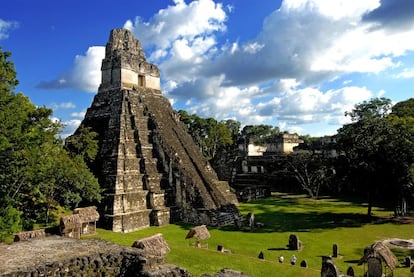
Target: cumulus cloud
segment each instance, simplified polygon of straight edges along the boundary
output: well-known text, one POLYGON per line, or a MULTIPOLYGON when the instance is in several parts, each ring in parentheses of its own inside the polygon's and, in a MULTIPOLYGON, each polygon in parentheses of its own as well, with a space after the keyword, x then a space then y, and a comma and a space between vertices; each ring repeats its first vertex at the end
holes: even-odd
POLYGON ((74 112, 70 114, 70 118, 61 122, 62 123, 64 127, 61 133, 61 137, 64 139, 69 136, 73 134, 80 125, 85 116, 86 112, 86 110, 85 110, 78 112, 74 112))
POLYGON ((100 83, 101 79, 101 72, 100 67, 105 54, 105 47, 101 46, 91 46, 84 55, 77 55, 74 61, 74 65, 72 69, 53 80, 49 81, 44 81, 40 82, 37 86, 38 88, 47 89, 62 89, 73 88, 78 89, 89 92, 96 92, 100 83))
POLYGON ((176 40, 186 39, 190 42, 201 36, 204 37, 218 31, 222 31, 226 29, 225 23, 226 15, 222 5, 211 0, 203 0, 191 1, 188 5, 182 0, 175 0, 173 5, 169 6, 165 9, 162 9, 147 22, 143 21, 141 17, 136 17, 134 21, 128 20, 123 26, 132 31, 146 47, 153 45, 159 49, 167 49, 171 47, 176 40))
POLYGON ((367 22, 371 22, 375 23, 380 27, 386 28, 395 31, 401 30, 409 28, 413 28, 414 24, 414 4, 412 1, 402 0, 380 0, 381 4, 375 9, 364 15, 363 20, 367 22))
POLYGON ((414 68, 407 68, 403 69, 403 71, 393 76, 396 78, 399 79, 405 79, 414 78, 414 68))
POLYGON ((251 100, 255 98, 260 93, 260 89, 254 86, 242 88, 235 86, 223 86, 222 84, 225 79, 224 75, 208 78, 201 78, 194 82, 190 83, 185 83, 183 86, 176 89, 176 93, 181 94, 179 97, 187 99, 186 104, 186 109, 190 111, 190 113, 195 113, 204 116, 222 118, 236 118, 245 122, 247 121, 253 121, 257 123, 262 121, 260 116, 258 117, 252 116, 255 112, 255 107, 251 100), (191 94, 190 91, 201 91, 205 93, 191 94))
POLYGON ((278 121, 285 122, 290 125, 314 123, 323 121, 333 125, 337 125, 345 123, 344 112, 349 111, 353 108, 354 104, 367 100, 373 96, 372 92, 364 87, 360 87, 350 86, 332 90, 324 91, 314 88, 304 88, 292 87, 284 91, 269 101, 257 104, 259 114, 270 115, 276 116, 278 121))
POLYGON ((76 105, 74 103, 70 102, 64 102, 62 103, 53 103, 51 106, 51 107, 54 111, 64 109, 71 109, 76 108, 76 105))
MULTIPOLYGON (((378 0, 360 1, 323 1, 305 0, 291 1, 285 0, 279 9, 270 14, 263 22, 263 28, 255 40, 243 43, 237 42, 215 47, 218 51, 214 53, 214 60, 207 59, 191 69, 195 72, 184 76, 204 76, 200 78, 181 79, 178 86, 169 92, 170 96, 177 98, 191 98, 190 104, 194 111, 210 116, 220 117, 234 115, 240 121, 272 122, 293 128, 295 124, 326 122, 338 126, 344 122, 344 111, 352 109, 355 104, 374 96, 369 90, 363 87, 348 87, 346 82, 341 85, 345 86, 334 90, 320 90, 318 86, 341 75, 351 73, 379 73, 400 65, 397 58, 414 49, 414 29, 406 29, 392 34, 382 28, 373 28, 374 24, 366 19, 365 15, 379 8, 381 4, 378 0), (294 80, 296 89, 284 87, 287 79, 294 80), (252 87, 259 88, 253 96, 243 92, 252 87), (224 108, 214 103, 231 103, 224 108), (277 86, 267 86, 273 83, 277 86), (219 83, 217 77, 221 75, 219 83)), ((177 76, 190 71, 180 71, 183 63, 166 61, 161 66, 168 64, 168 71, 174 71, 177 76)))
POLYGON ((69 119, 71 120, 63 121, 62 123, 64 126, 64 128, 61 134, 60 134, 63 139, 73 134, 79 126, 81 124, 81 120, 79 119, 69 119))
POLYGON ((5 39, 7 39, 9 36, 9 32, 14 29, 17 28, 18 28, 19 25, 18 22, 12 21, 8 21, 2 20, 0 17, 0 40, 5 39))
POLYGON ((84 111, 71 113, 71 117, 73 118, 77 118, 82 119, 84 118, 86 114, 86 110, 82 110, 84 111))
POLYGON ((187 95, 189 101, 186 108, 189 112, 208 117, 224 118, 235 118, 245 125, 252 124, 269 124, 278 126, 282 129, 294 132, 304 131, 306 125, 323 122, 332 126, 331 131, 350 121, 344 115, 346 111, 351 111, 355 104, 374 97, 373 93, 365 87, 349 86, 324 91, 316 88, 302 87, 295 79, 284 79, 266 88, 261 88, 254 86, 242 88, 234 86, 223 87, 224 76, 194 83, 191 89, 185 88, 181 91, 208 90, 215 97, 206 97, 201 101, 197 101, 191 95, 187 95), (266 90, 274 92, 266 94, 266 90))
MULTIPOLYGON (((401 66, 400 58, 414 50, 413 6, 410 1, 396 0, 368 0, 360 1, 338 0, 321 1, 317 0, 283 0, 280 7, 264 18, 262 28, 254 39, 247 41, 225 41, 221 39, 227 30, 226 23, 230 9, 212 0, 194 0, 187 3, 183 0, 175 0, 172 4, 159 11, 148 20, 138 17, 125 22, 124 27, 132 31, 141 42, 147 53, 149 62, 157 64, 161 70, 163 93, 170 98, 172 103, 202 116, 211 116, 219 119, 234 118, 245 124, 267 123, 291 130, 305 130, 306 124, 327 123, 338 127, 345 122, 344 111, 351 110, 355 104, 375 96, 368 88, 349 81, 349 74, 379 74, 401 66), (327 89, 324 84, 337 80, 335 89, 327 89)), ((40 83, 39 87, 50 88, 75 87, 89 91, 95 91, 100 81, 100 64, 104 54, 104 47, 91 47, 86 54, 75 57, 74 69, 52 81, 40 83)), ((410 69, 401 69, 401 74, 392 76, 398 78, 410 78, 414 75, 410 69)))
POLYGON ((124 27, 132 31, 141 42, 145 48, 150 49, 149 61, 158 64, 162 71, 162 77, 165 82, 172 82, 179 83, 192 81, 200 76, 200 71, 205 65, 218 51, 217 47, 218 43, 215 34, 223 32, 227 29, 225 23, 227 19, 226 9, 223 5, 212 0, 196 0, 187 4, 183 1, 174 1, 174 5, 171 5, 166 8, 161 10, 146 22, 138 16, 133 20, 126 21, 124 27))
POLYGON ((395 67, 397 63, 394 58, 414 49, 414 30, 407 30, 391 34, 381 29, 372 29, 372 24, 362 21, 362 17, 368 12, 377 8, 379 4, 377 0, 363 1, 321 1, 309 0, 291 1, 285 0, 279 9, 270 14, 264 21, 262 30, 258 35, 255 41, 246 43, 235 50, 224 52, 210 65, 205 67, 204 74, 217 75, 218 71, 226 75, 227 81, 233 84, 245 85, 275 79, 294 78, 303 83, 310 85, 316 84, 342 74, 351 72, 376 73, 395 67), (263 46, 252 55, 243 50, 254 44, 263 46))

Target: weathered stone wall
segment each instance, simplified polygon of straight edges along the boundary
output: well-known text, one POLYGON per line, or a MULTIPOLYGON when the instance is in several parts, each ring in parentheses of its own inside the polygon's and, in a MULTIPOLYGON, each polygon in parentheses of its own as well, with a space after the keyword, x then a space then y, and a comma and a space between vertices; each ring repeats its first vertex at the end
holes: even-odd
MULTIPOLYGON (((0 276, 5 277, 72 276, 89 277, 93 276, 120 277, 149 276, 154 277, 189 277, 193 276, 181 267, 165 263, 165 256, 169 253, 170 249, 160 233, 150 237, 141 239, 135 242, 132 247, 125 247, 98 239, 82 240, 51 236, 40 239, 32 239, 18 242, 8 245, 0 245, 0 276)), ((241 272, 223 268, 219 273, 202 275, 208 277, 249 277, 241 272)))
POLYGON ((168 177, 168 182, 165 188, 167 205, 171 205, 174 209, 172 211, 172 218, 176 221, 182 221, 195 224, 204 224, 216 226, 220 226, 234 223, 234 217, 239 215, 236 207, 237 203, 236 197, 230 190, 228 183, 219 181, 217 175, 210 165, 206 158, 202 156, 198 148, 179 120, 178 114, 172 108, 168 100, 153 93, 151 89, 141 89, 138 95, 144 100, 142 100, 150 114, 150 124, 152 132, 152 140, 160 166, 168 177), (219 216, 223 213, 228 213, 229 218, 225 216, 219 216))
POLYGON ((0 246, 0 276, 8 277, 27 276, 121 276, 192 276, 183 269, 173 265, 166 264, 163 256, 157 255, 147 255, 144 250, 135 248, 121 246, 101 240, 80 240, 57 237, 48 237, 43 239, 36 239, 14 243, 10 245, 4 245, 0 246))
POLYGON ((155 89, 160 90, 160 74, 157 66, 146 62, 145 54, 142 49, 141 44, 130 32, 122 29, 115 29, 111 31, 109 40, 106 46, 106 53, 105 58, 102 63, 102 87, 131 89, 134 87, 143 86, 155 89))
POLYGON ((14 240, 14 242, 23 241, 24 241, 35 238, 37 239, 39 238, 43 238, 47 235, 46 234, 44 229, 38 229, 40 230, 27 231, 21 232, 15 235, 14 240))

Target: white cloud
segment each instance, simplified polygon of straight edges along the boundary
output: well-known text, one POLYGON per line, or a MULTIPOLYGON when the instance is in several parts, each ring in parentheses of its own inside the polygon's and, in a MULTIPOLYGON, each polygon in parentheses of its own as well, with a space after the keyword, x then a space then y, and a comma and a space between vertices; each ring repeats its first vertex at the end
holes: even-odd
POLYGON ((304 12, 311 11, 316 11, 323 16, 330 17, 335 20, 340 20, 346 18, 359 18, 368 11, 371 11, 379 6, 379 0, 350 1, 348 0, 327 0, 329 1, 321 0, 286 0, 282 2, 280 10, 286 13, 300 11, 304 12))
POLYGON ((311 69, 317 71, 359 72, 372 72, 377 73, 393 67, 397 66, 397 62, 393 62, 393 58, 400 56, 411 50, 414 50, 414 30, 391 34, 383 30, 370 30, 368 26, 362 26, 350 30, 338 37, 330 47, 321 53, 312 63, 311 69))
POLYGON ((263 44, 260 44, 256 42, 252 42, 254 43, 249 43, 245 44, 243 48, 244 52, 246 52, 250 54, 253 54, 261 50, 264 46, 263 44))
POLYGON ((73 134, 80 125, 85 116, 86 112, 86 110, 85 110, 78 112, 74 112, 70 114, 70 117, 71 119, 63 121, 62 123, 64 126, 64 128, 61 134, 61 137, 64 139, 69 136, 73 134))
POLYGON ((18 28, 19 24, 17 22, 13 21, 8 21, 2 20, 0 17, 0 40, 5 39, 7 39, 9 36, 9 31, 14 30, 12 29, 18 28))
POLYGON ((85 55, 78 55, 75 57, 74 64, 73 68, 56 79, 51 81, 44 81, 40 82, 37 86, 38 88, 49 89, 57 89, 74 88, 89 92, 96 92, 100 83, 101 79, 101 72, 100 67, 105 54, 105 47, 101 46, 93 46, 89 47, 85 55))
POLYGON ((362 20, 363 15, 379 6, 379 0, 359 1, 338 1, 294 0, 284 0, 279 10, 273 12, 264 20, 263 28, 255 40, 242 44, 237 48, 221 52, 218 58, 213 63, 206 66, 202 73, 214 75, 221 73, 226 75, 227 83, 238 85, 248 85, 265 81, 289 78, 294 78, 303 83, 312 84, 318 84, 341 74, 353 72, 366 73, 378 73, 398 66, 397 58, 414 49, 414 29, 405 29, 391 33, 383 29, 377 28, 373 29, 373 24, 362 20), (254 44, 262 46, 256 49, 254 55, 248 55, 244 52, 236 49, 247 49, 254 44))
POLYGON ((71 117, 73 118, 77 118, 82 119, 84 118, 86 114, 86 110, 82 110, 84 111, 71 113, 71 117))
MULTIPOLYGON (((173 4, 159 11, 147 21, 139 17, 125 22, 124 27, 132 31, 146 49, 152 50, 147 53, 149 62, 157 64, 161 70, 163 91, 174 105, 182 105, 190 112, 219 119, 234 118, 245 124, 279 124, 289 130, 306 130, 306 124, 328 123, 337 126, 347 121, 343 113, 352 109, 354 105, 373 96, 371 90, 359 84, 361 77, 371 73, 380 74, 389 69, 402 67, 401 72, 394 78, 414 78, 414 69, 403 69, 400 59, 414 49, 414 27, 408 24, 413 21, 408 15, 404 17, 405 28, 396 28, 397 20, 392 20, 393 32, 387 27, 392 13, 383 14, 384 7, 395 5, 388 0, 368 0, 360 1, 338 0, 284 0, 279 9, 272 12, 263 20, 263 24, 255 39, 247 41, 220 41, 226 30, 227 12, 233 10, 211 0, 197 0, 187 3, 183 0, 175 0, 173 4), (328 90, 329 85, 336 85, 328 90)), ((91 47, 85 55, 76 56, 72 70, 53 81, 44 83, 43 87, 75 87, 94 92, 100 81, 100 66, 105 47, 91 47)), ((381 90, 378 95, 385 93, 381 90)))
POLYGON ((64 129, 61 134, 61 137, 64 139, 69 136, 72 135, 79 126, 81 124, 81 120, 77 119, 70 119, 72 120, 64 121, 61 123, 65 126, 64 129))
POLYGON ((76 107, 77 106, 73 103, 71 102, 64 102, 62 103, 58 103, 60 104, 53 103, 51 106, 51 107, 54 111, 64 109, 71 109, 76 107))
POLYGON ((414 78, 414 68, 405 68, 403 71, 393 76, 396 78, 399 79, 405 79, 414 78))
POLYGON ((334 90, 322 91, 318 89, 309 87, 303 88, 293 87, 281 92, 275 97, 269 101, 262 102, 257 105, 259 114, 270 116, 280 122, 284 122, 284 126, 290 126, 310 123, 323 122, 335 125, 340 125, 348 121, 344 116, 344 111, 349 111, 353 108, 355 104, 371 98, 373 95, 369 90, 364 87, 346 87, 334 90))
POLYGON ((161 10, 151 18, 149 22, 143 22, 140 17, 136 17, 134 21, 128 20, 123 26, 132 31, 140 40, 145 46, 155 45, 157 48, 166 49, 170 48, 174 41, 184 38, 190 42, 201 35, 205 36, 217 31, 223 31, 227 28, 224 24, 226 18, 226 14, 221 4, 210 0, 196 0, 187 4, 183 1, 175 1, 175 5, 169 6, 165 9, 161 10))
MULTIPOLYGON (((321 91, 317 87, 325 81, 332 80, 343 74, 354 73, 377 73, 400 66, 399 57, 414 49, 414 29, 405 29, 391 33, 380 28, 374 28, 372 23, 363 21, 363 16, 381 5, 379 0, 361 1, 318 1, 306 0, 291 1, 285 0, 279 10, 275 11, 264 20, 263 28, 254 41, 227 43, 227 47, 220 47, 213 62, 199 65, 199 74, 206 80, 214 80, 215 76, 224 76, 214 89, 203 89, 199 87, 183 85, 189 80, 182 79, 175 90, 170 91, 170 95, 179 99, 198 93, 203 102, 191 101, 192 107, 200 112, 208 111, 208 116, 235 115, 237 119, 244 122, 253 120, 264 121, 272 120, 276 123, 284 124, 293 128, 294 124, 325 122, 335 125, 339 125, 345 122, 344 112, 352 109, 356 103, 369 99, 374 94, 365 87, 348 86, 349 80, 342 83, 343 88, 321 91), (279 88, 261 89, 249 98, 239 93, 251 87, 263 87, 270 82, 276 82, 279 88), (238 90, 237 97, 230 97, 230 88, 238 90), (249 100, 245 106, 240 106, 244 99, 249 100), (246 49, 251 49, 252 56, 246 53, 246 49), (214 103, 220 102, 221 111, 214 103), (266 98, 271 94, 277 94, 270 99, 266 98), (234 102, 226 100, 231 98, 234 102)), ((175 74, 179 75, 181 71, 172 62, 169 69, 178 69, 175 74)), ((197 83, 197 79, 190 79, 191 84, 197 83)), ((411 72, 399 75, 408 77, 411 72)))
POLYGON ((323 122, 331 125, 335 130, 349 121, 344 115, 346 111, 352 110, 356 104, 369 99, 373 97, 373 93, 364 87, 350 86, 324 91, 311 87, 304 87, 294 79, 285 79, 269 88, 262 89, 256 86, 242 88, 235 86, 222 86, 226 76, 222 75, 207 79, 203 79, 192 83, 187 83, 176 91, 182 93, 179 97, 186 98, 186 110, 204 117, 213 117, 219 119, 235 118, 244 124, 269 124, 278 126, 284 130, 294 131, 305 130, 305 125, 323 122), (184 94, 188 91, 198 91, 200 94, 184 94), (262 97, 262 101, 255 102, 262 97), (273 91, 265 93, 264 90, 273 91))
POLYGON ((147 22, 138 17, 133 21, 129 20, 124 24, 124 28, 131 30, 142 43, 144 47, 153 47, 153 51, 149 56, 148 60, 158 65, 162 71, 164 81, 184 82, 188 82, 193 80, 199 76, 199 71, 211 57, 217 53, 216 44, 215 33, 225 31, 226 27, 225 23, 227 16, 222 4, 216 3, 212 0, 196 0, 187 4, 183 1, 174 1, 175 5, 171 5, 166 8, 161 10, 156 14, 147 22))

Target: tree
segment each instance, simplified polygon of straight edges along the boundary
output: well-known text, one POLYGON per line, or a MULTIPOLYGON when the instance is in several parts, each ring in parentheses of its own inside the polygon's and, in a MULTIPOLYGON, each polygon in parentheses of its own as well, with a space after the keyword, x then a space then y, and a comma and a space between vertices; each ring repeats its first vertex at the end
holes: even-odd
POLYGON ((200 147, 200 151, 203 151, 203 141, 207 135, 208 129, 209 128, 207 120, 199 117, 196 114, 190 115, 185 111, 181 110, 177 112, 179 113, 181 122, 183 122, 187 129, 189 133, 192 137, 195 143, 200 147))
POLYGON ((9 92, 13 90, 18 85, 18 81, 16 78, 16 72, 14 67, 14 63, 12 61, 8 60, 11 55, 11 52, 3 52, 1 46, 0 48, 0 91, 9 92))
POLYGON ((410 124, 398 117, 389 115, 391 108, 391 100, 384 98, 377 98, 359 104, 350 112, 345 114, 350 115, 353 123, 344 126, 338 130, 338 149, 344 156, 348 162, 349 169, 348 178, 358 189, 366 194, 368 205, 368 215, 372 214, 372 206, 375 201, 390 202, 395 204, 400 197, 405 193, 411 177, 410 173, 410 169, 414 160, 413 145, 414 140, 413 133, 410 129, 410 124))
POLYGON ((399 117, 414 117, 414 98, 410 98, 410 99, 396 103, 392 108, 392 114, 393 114, 399 117))
POLYGON ((397 194, 390 192, 386 195, 394 195, 393 202, 395 206, 395 211, 396 215, 405 214, 405 209, 400 207, 406 207, 405 203, 408 198, 413 199, 414 193, 414 99, 409 99, 409 100, 397 103, 393 108, 391 114, 386 119, 388 124, 392 126, 393 136, 393 141, 387 145, 385 152, 387 156, 384 158, 393 166, 387 166, 393 170, 387 170, 390 174, 391 181, 393 182, 397 189, 397 194))
POLYGON ((64 148, 61 140, 58 136, 62 126, 59 122, 51 121, 52 110, 45 107, 37 107, 23 94, 14 92, 15 87, 18 83, 13 63, 8 60, 11 54, 0 50, 0 213, 1 217, 0 226, 1 240, 3 236, 15 232, 21 228, 30 229, 34 223, 45 224, 49 222, 51 211, 60 206, 68 208, 73 208, 83 201, 100 201, 99 186, 94 176, 90 173, 82 159, 70 156, 64 148))
POLYGON ((308 195, 312 198, 318 198, 320 189, 323 185, 327 184, 334 174, 334 169, 330 166, 326 159, 321 155, 308 152, 304 152, 300 153, 292 153, 287 156, 287 168, 292 175, 297 181, 301 188, 306 191, 308 195))
POLYGON ((5 241, 9 237, 20 230, 21 218, 21 213, 10 205, 8 205, 4 208, 0 210, 0 241, 5 241))
POLYGON ((273 140, 273 136, 279 134, 280 132, 279 128, 278 127, 274 127, 270 125, 266 125, 260 124, 262 125, 247 125, 242 129, 241 134, 241 135, 245 141, 245 143, 249 143, 250 140, 257 144, 262 144, 268 141, 269 138, 273 140))
POLYGON ((231 119, 220 121, 227 127, 231 135, 233 142, 238 142, 240 134, 240 131, 241 123, 235 120, 231 119))
POLYGON ((69 153, 70 153, 74 156, 79 155, 87 163, 93 162, 98 152, 99 147, 97 138, 99 133, 92 131, 91 127, 80 126, 74 135, 68 137, 65 141, 65 147, 69 153))
POLYGON ((210 128, 207 136, 204 141, 205 149, 205 153, 208 159, 214 159, 216 156, 218 151, 233 143, 232 137, 230 131, 225 124, 221 123, 216 123, 210 128))
MULTIPOLYGON (((181 110, 178 112, 180 115, 180 120, 184 123, 193 139, 200 148, 203 154, 207 159, 211 160, 215 158, 220 150, 233 143, 232 134, 230 130, 227 125, 223 122, 218 122, 213 118, 201 118, 195 114, 190 115, 185 111, 181 110)), ((233 128, 236 128, 232 131, 234 132, 238 125, 231 122, 233 128)))
POLYGON ((354 109, 349 112, 345 112, 345 116, 350 116, 353 122, 364 121, 375 120, 379 120, 385 117, 391 112, 392 104, 391 100, 387 98, 374 98, 369 101, 365 101, 359 104, 355 105, 354 109))

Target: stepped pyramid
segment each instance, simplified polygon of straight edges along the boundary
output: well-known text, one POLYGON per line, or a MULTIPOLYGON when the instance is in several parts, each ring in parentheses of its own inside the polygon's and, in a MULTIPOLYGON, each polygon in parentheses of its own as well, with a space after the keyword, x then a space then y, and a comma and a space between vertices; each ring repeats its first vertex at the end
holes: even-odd
POLYGON ((103 200, 99 209, 103 227, 118 232, 129 232, 153 225, 158 226, 176 222, 183 222, 216 226, 232 224, 239 215, 236 196, 231 192, 227 182, 219 181, 217 175, 203 156, 166 98, 162 96, 160 88, 160 74, 157 66, 146 62, 146 58, 139 41, 127 29, 115 29, 111 31, 102 65, 102 80, 98 91, 80 126, 90 127, 99 134, 99 152, 91 167, 103 190, 103 200))

